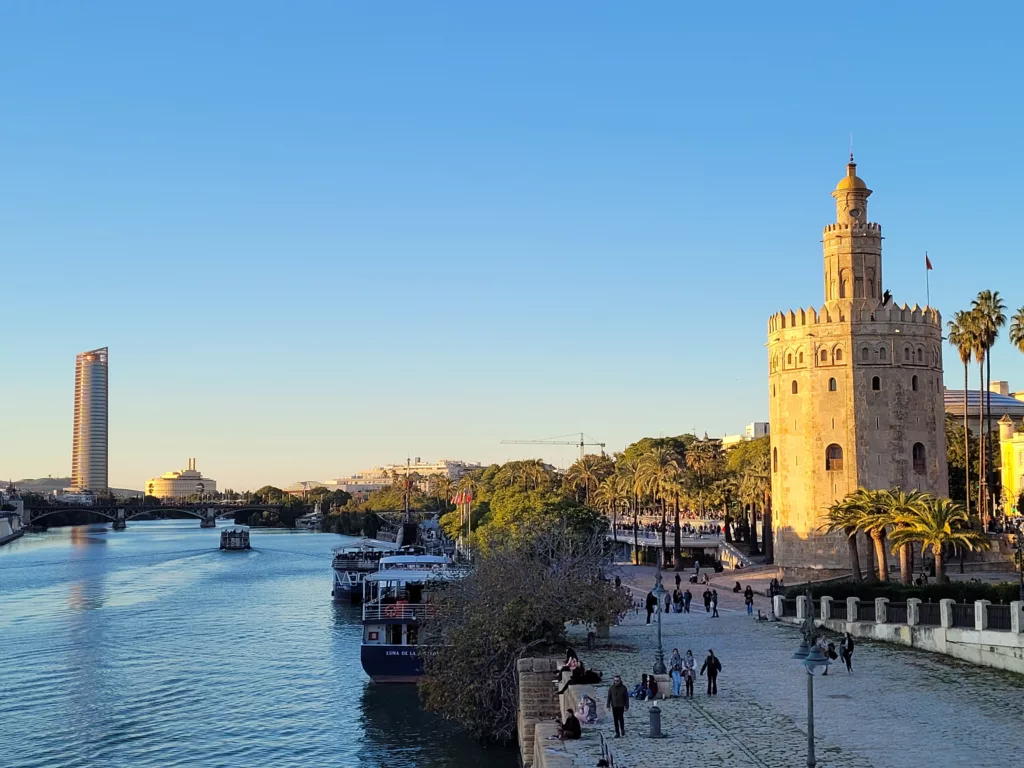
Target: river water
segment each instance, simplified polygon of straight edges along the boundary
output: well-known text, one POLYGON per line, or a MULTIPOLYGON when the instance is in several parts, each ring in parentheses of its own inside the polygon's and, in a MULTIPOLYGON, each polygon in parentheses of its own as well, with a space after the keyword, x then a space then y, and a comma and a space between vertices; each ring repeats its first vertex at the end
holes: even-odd
POLYGON ((12 768, 173 768, 379 766, 429 768, 511 768, 519 763, 513 752, 482 749, 419 708, 415 687, 372 685, 359 665, 359 607, 336 604, 331 599, 331 549, 348 540, 337 535, 254 529, 251 552, 219 552, 219 531, 200 529, 197 521, 130 522, 126 531, 114 532, 107 526, 81 526, 28 535, 0 549, 0 765, 12 768))

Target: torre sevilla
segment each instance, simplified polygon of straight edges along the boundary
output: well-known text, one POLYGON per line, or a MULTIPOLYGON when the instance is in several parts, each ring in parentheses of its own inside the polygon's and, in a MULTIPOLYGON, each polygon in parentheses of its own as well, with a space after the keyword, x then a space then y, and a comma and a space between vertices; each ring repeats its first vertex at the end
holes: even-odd
POLYGON ((824 305, 776 313, 768 321, 768 345, 772 497, 776 564, 789 569, 849 570, 848 547, 844 533, 826 534, 822 531, 828 506, 860 487, 914 489, 944 496, 948 494, 944 424, 941 315, 934 308, 894 304, 884 286, 881 225, 868 220, 868 200, 872 192, 858 175, 852 153, 847 171, 832 193, 836 207, 836 221, 824 227, 824 305))

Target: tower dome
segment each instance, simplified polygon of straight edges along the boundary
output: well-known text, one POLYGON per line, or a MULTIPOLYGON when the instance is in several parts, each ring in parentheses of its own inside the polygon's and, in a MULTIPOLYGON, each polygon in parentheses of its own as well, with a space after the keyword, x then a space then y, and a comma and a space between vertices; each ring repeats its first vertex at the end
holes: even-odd
POLYGON ((867 189, 866 183, 856 175, 856 165, 851 154, 850 161, 847 166, 847 175, 840 180, 837 185, 836 190, 867 189))

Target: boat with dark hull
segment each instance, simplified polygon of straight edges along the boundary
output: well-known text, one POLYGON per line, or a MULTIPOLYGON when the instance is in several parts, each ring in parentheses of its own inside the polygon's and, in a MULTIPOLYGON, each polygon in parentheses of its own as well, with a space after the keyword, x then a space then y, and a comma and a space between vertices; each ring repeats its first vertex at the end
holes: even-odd
POLYGON ((414 683, 423 676, 423 655, 430 650, 419 643, 421 622, 435 614, 430 596, 446 584, 463 576, 466 570, 452 564, 450 558, 441 555, 401 554, 382 558, 379 570, 364 579, 362 618, 363 634, 361 649, 361 662, 364 670, 374 683, 414 683))
POLYGON ((366 538, 362 538, 356 543, 334 548, 332 565, 333 569, 332 596, 337 600, 349 600, 354 603, 361 599, 363 591, 363 581, 366 575, 377 571, 381 558, 398 550, 398 544, 366 538))

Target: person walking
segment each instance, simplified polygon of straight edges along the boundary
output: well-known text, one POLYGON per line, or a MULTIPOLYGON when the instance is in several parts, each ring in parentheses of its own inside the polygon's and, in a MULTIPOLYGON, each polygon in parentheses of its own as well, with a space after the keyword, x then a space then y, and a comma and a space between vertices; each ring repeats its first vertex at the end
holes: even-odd
POLYGON ((700 571, 700 564, 699 560, 695 560, 695 574, 698 579, 699 579, 700 571))
POLYGON ((708 654, 700 670, 701 675, 707 674, 707 692, 708 696, 717 695, 717 677, 722 668, 720 661, 715 655, 713 650, 709 649, 708 654))
POLYGON ((678 571, 675 575, 675 581, 677 591, 680 587, 681 583, 681 577, 678 571))
MULTIPOLYGON (((825 658, 829 657, 828 641, 824 634, 819 635, 815 643, 817 647, 825 658)), ((828 674, 828 667, 826 666, 823 673, 823 677, 828 674)))
POLYGON ((849 674, 852 674, 852 655, 854 647, 854 641, 851 633, 847 632, 844 638, 841 642, 840 649, 840 655, 845 664, 849 674))
POLYGON ((621 579, 619 575, 616 575, 615 578, 614 583, 615 581, 615 586, 617 590, 621 588, 621 579))
POLYGON ((651 624, 651 617, 658 604, 657 598, 654 595, 652 590, 646 597, 647 624, 651 624))
POLYGON ((709 613, 711 609, 711 591, 706 588, 703 594, 703 599, 705 607, 706 613, 709 613))
POLYGON ((683 660, 677 647, 672 652, 669 667, 672 680, 672 697, 678 699, 682 682, 683 660))
POLYGON ((717 590, 712 590, 711 596, 712 614, 711 618, 715 618, 719 617, 718 610, 718 595, 717 590))
POLYGON ((693 597, 691 591, 688 589, 686 589, 683 595, 683 609, 684 613, 690 613, 690 605, 693 597))
POLYGON ((750 585, 748 584, 744 592, 744 597, 748 616, 753 615, 753 603, 754 593, 750 585))
POLYGON ((609 688, 607 696, 607 707, 611 710, 613 717, 615 733, 615 737, 625 736, 624 713, 629 707, 629 691, 622 681, 621 676, 615 675, 613 678, 613 683, 609 688))
POLYGON ((694 681, 696 669, 695 664, 695 660, 693 656, 692 651, 688 649, 683 659, 683 674, 685 682, 686 697, 693 698, 694 693, 694 681))

